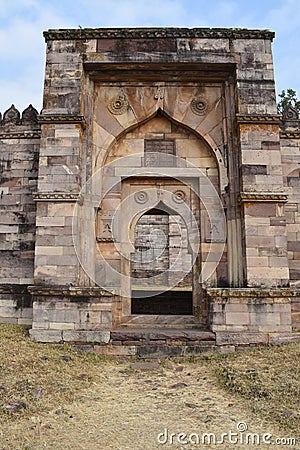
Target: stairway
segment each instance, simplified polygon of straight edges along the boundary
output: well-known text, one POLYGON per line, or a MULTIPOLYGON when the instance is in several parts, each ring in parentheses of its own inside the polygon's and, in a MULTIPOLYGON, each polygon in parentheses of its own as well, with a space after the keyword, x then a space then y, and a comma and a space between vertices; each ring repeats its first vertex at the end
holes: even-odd
POLYGON ((95 351, 99 353, 120 356, 134 356, 144 359, 174 356, 181 357, 186 356, 199 355, 205 352, 213 351, 216 345, 215 336, 213 332, 205 330, 187 329, 137 329, 124 328, 111 331, 111 339, 109 344, 105 346, 96 346, 95 351))

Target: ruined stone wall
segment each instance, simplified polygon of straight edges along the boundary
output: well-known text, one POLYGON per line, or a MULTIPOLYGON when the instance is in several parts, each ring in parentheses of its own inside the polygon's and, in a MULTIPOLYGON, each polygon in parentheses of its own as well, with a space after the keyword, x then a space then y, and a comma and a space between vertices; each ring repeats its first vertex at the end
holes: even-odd
POLYGON ((0 122, 0 240, 0 284, 33 284, 34 251, 35 245, 35 229, 36 209, 33 194, 36 190, 38 171, 38 163, 40 139, 40 128, 37 122, 37 111, 31 106, 24 111, 21 116, 18 110, 13 106, 3 114, 3 118, 0 122))
POLYGON ((40 128, 37 122, 37 112, 31 105, 20 114, 13 104, 0 118, 0 316, 2 322, 30 325, 32 321, 32 300, 27 290, 27 285, 33 283, 35 236, 36 207, 33 197, 37 184, 40 135, 40 128))

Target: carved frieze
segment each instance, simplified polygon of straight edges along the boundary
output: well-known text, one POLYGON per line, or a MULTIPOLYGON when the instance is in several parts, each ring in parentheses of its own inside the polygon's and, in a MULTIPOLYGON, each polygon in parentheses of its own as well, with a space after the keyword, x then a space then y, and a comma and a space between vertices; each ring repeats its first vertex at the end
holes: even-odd
POLYGON ((58 114, 42 114, 38 116, 38 123, 42 124, 46 124, 53 123, 53 124, 58 123, 77 124, 81 124, 83 128, 87 125, 86 124, 85 119, 83 115, 78 115, 58 114))
POLYGON ((46 193, 34 193, 32 198, 36 201, 48 201, 67 202, 76 202, 79 198, 79 194, 77 193, 57 193, 50 192, 46 193))
POLYGON ((236 114, 236 119, 238 123, 257 124, 280 124, 280 115, 259 114, 248 114, 250 115, 244 114, 236 114))
POLYGON ((87 287, 81 286, 76 287, 70 286, 71 287, 65 286, 49 287, 35 286, 28 286, 28 292, 35 296, 50 296, 83 297, 110 297, 114 295, 110 292, 104 290, 104 289, 97 287, 87 287))
POLYGON ((102 28, 81 28, 79 29, 51 29, 43 33, 46 42, 52 40, 68 40, 72 39, 76 40, 95 39, 131 39, 154 38, 201 38, 254 39, 269 39, 273 40, 275 33, 269 30, 233 28, 158 28, 129 28, 125 29, 119 28, 112 28, 108 29, 102 28))
POLYGON ((240 194, 240 198, 241 202, 245 203, 254 202, 274 202, 283 203, 287 202, 288 198, 288 195, 284 193, 269 193, 247 192, 241 192, 240 194))
POLYGON ((9 132, 1 132, 1 129, 0 131, 0 139, 27 139, 40 138, 41 134, 40 130, 27 131, 9 132))
POLYGON ((289 139, 300 139, 300 128, 299 130, 295 130, 291 131, 289 130, 281 131, 280 134, 280 138, 289 139))

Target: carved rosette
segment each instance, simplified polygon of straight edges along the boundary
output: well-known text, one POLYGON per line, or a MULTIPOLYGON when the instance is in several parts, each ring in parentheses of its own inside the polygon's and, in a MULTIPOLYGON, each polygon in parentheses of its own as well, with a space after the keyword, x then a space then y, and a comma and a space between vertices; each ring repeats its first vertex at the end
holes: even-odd
POLYGON ((123 114, 127 111, 128 107, 129 106, 128 101, 125 95, 119 95, 114 97, 113 97, 108 104, 107 107, 110 112, 115 115, 119 115, 123 114))
POLYGON ((172 195, 172 198, 174 202, 178 203, 182 203, 184 202, 186 198, 186 194, 181 190, 179 190, 175 191, 172 195))
POLYGON ((208 109, 208 103, 205 97, 195 97, 191 102, 190 106, 193 113, 199 115, 204 115, 207 113, 208 109))
POLYGON ((144 191, 139 191, 134 194, 134 198, 137 203, 142 204, 146 203, 148 200, 148 194, 144 191))

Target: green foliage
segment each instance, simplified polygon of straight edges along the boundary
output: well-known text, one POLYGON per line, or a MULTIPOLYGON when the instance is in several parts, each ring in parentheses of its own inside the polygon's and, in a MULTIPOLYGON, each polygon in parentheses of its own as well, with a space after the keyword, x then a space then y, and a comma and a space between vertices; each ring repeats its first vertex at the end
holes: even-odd
POLYGON ((300 112, 300 100, 298 100, 296 91, 292 90, 294 89, 288 88, 290 89, 284 90, 279 94, 280 100, 277 105, 277 109, 279 114, 282 114, 287 108, 291 107, 295 109, 299 112, 300 112))

